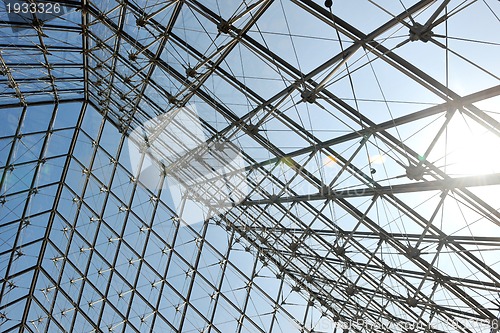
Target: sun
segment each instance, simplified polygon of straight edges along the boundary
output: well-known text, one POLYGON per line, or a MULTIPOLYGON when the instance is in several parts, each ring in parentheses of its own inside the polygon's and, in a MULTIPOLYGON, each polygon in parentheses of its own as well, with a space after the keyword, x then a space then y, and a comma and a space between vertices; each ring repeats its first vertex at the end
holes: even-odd
POLYGON ((457 111, 441 136, 435 149, 437 154, 430 154, 436 159, 435 163, 448 174, 452 176, 467 176, 491 174, 500 172, 500 137, 491 131, 467 116, 457 111))

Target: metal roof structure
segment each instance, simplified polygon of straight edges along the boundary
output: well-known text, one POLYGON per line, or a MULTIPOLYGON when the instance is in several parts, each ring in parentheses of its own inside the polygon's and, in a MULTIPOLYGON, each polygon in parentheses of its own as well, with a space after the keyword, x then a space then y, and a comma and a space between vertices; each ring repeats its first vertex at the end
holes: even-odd
POLYGON ((500 309, 500 96, 500 2, 493 0, 441 0, 345 1, 282 0, 206 1, 197 0, 3 1, 0 7, 0 331, 11 332, 497 332, 500 309))

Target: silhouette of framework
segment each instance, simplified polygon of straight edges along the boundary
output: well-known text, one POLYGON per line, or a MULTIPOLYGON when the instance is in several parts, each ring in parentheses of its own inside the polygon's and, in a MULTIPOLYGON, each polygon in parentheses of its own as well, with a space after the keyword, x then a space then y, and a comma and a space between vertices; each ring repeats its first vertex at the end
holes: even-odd
POLYGON ((0 329, 8 332, 496 332, 500 301, 500 160, 500 83, 499 50, 500 4, 496 1, 336 1, 331 10, 315 0, 194 1, 104 1, 59 1, 61 11, 48 16, 37 13, 7 13, 11 0, 0 4, 0 201, 0 329), (127 137, 150 119, 187 105, 195 105, 208 140, 222 138, 238 145, 247 166, 244 171, 250 190, 245 199, 204 222, 183 221, 164 186, 149 189, 130 168, 127 137))

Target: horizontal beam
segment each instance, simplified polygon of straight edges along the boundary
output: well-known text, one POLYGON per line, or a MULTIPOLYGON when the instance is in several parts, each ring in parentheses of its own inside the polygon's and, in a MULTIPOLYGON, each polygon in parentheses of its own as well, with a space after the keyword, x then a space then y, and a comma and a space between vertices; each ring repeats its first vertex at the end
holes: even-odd
POLYGON ((373 187, 345 190, 335 190, 327 188, 318 193, 285 197, 272 197, 267 199, 253 200, 245 200, 238 204, 238 206, 249 206, 279 203, 286 203, 308 201, 360 197, 365 197, 378 196, 386 194, 393 194, 419 192, 426 191, 447 190, 451 190, 459 188, 495 185, 500 185, 500 173, 491 174, 456 178, 452 178, 447 180, 438 180, 401 184, 390 186, 373 187))

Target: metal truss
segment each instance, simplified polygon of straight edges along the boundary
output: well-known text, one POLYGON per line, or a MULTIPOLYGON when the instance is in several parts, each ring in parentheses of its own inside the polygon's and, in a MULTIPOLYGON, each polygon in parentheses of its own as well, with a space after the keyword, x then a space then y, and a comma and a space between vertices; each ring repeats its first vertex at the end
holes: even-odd
POLYGON ((11 16, 4 1, 0 13, 0 113, 6 124, 0 131, 0 328, 6 332, 380 332, 497 332, 500 309, 499 214, 500 74, 498 70, 500 7, 495 1, 336 1, 331 8, 312 0, 197 1, 82 1, 59 1, 65 10, 48 18, 39 13, 11 16), (203 171, 227 162, 225 150, 217 150, 221 142, 231 143, 230 152, 242 157, 245 166, 226 165, 224 177, 240 176, 231 191, 243 200, 218 203, 207 219, 192 221, 174 199, 173 180, 188 188, 196 204, 188 209, 204 206, 225 192, 217 172, 206 176, 203 171), (189 123, 162 117, 185 107, 194 108, 206 144, 202 153, 177 134, 197 132, 189 123), (134 133, 149 130, 142 147, 150 148, 150 155, 133 156, 134 133), (156 162, 150 169, 157 182, 152 186, 141 171, 151 157, 156 162), (209 150, 212 161, 201 158, 209 150))

